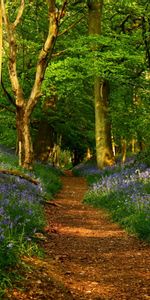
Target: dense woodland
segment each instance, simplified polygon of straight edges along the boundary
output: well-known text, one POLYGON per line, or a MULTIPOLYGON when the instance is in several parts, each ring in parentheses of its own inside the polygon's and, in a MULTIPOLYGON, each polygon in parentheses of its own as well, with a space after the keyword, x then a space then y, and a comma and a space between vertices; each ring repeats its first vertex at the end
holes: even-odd
POLYGON ((150 241, 150 4, 149 0, 16 0, 0 0, 0 175, 0 299, 82 299, 108 299, 110 294, 110 299, 149 299, 149 246, 145 244, 150 241), (73 283, 70 288, 67 282, 75 276, 75 288, 72 294, 73 283), (22 278, 21 289, 18 274, 26 278, 26 289, 22 278), (121 228, 125 229, 132 237, 123 234, 121 228), (120 224, 119 230, 113 225, 112 221, 120 224), (104 227, 104 219, 111 217, 110 226, 107 219, 104 227), (87 203, 97 208, 87 208, 87 203), (144 245, 135 238, 146 241, 144 245), (68 262, 72 263, 71 272, 68 266, 68 262), (36 256, 42 256, 37 264, 36 256), (46 260, 42 257, 46 250, 46 260), (98 217, 98 208, 102 208, 98 217), (68 298, 62 296, 65 291, 68 298), (86 178, 75 177, 75 174, 86 178), (61 188, 61 192, 53 199, 61 188), (74 297, 75 289, 78 294, 74 297), (16 287, 12 288, 14 282, 16 287), (92 289, 94 294, 90 294, 92 289))
POLYGON ((85 158, 96 157, 98 168, 114 164, 119 154, 124 163, 127 150, 133 153, 150 151, 150 144, 149 140, 150 124, 149 120, 150 112, 149 100, 150 78, 149 72, 150 64, 150 4, 148 0, 122 0, 118 1, 104 0, 93 0, 83 1, 77 0, 63 1, 59 0, 43 1, 39 0, 31 1, 27 0, 5 1, 1 0, 1 7, 1 81, 0 120, 1 124, 0 131, 0 143, 16 149, 19 157, 19 164, 26 168, 31 168, 35 159, 45 162, 49 160, 56 165, 67 165, 72 161, 74 166, 85 158))

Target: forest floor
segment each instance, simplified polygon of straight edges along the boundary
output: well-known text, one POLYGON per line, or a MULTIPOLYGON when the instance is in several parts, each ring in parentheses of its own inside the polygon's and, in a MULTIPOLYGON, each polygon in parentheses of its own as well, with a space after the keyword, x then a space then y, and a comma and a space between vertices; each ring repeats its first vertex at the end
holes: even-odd
POLYGON ((41 243, 46 253, 44 259, 36 258, 23 258, 28 267, 24 275, 25 277, 22 281, 18 283, 18 287, 9 292, 4 299, 28 300, 32 299, 37 300, 91 300, 145 300, 150 299, 150 245, 140 241, 134 237, 129 235, 117 225, 111 222, 106 213, 102 210, 95 209, 82 203, 83 197, 87 189, 86 183, 84 179, 79 177, 73 177, 70 173, 62 177, 63 188, 57 196, 55 200, 56 206, 46 205, 46 212, 48 223, 45 234, 41 243))

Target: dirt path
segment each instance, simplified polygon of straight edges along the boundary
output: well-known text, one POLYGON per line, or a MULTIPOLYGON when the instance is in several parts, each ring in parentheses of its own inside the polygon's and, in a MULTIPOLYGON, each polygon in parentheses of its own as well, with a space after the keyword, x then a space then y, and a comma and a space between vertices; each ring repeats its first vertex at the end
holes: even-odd
POLYGON ((134 238, 129 236, 115 224, 111 223, 103 212, 82 204, 83 196, 87 189, 84 179, 70 176, 62 177, 64 187, 57 196, 56 201, 60 206, 50 206, 46 208, 46 212, 49 223, 46 236, 42 243, 46 251, 46 256, 44 260, 36 259, 25 259, 31 267, 27 271, 24 286, 20 286, 23 290, 15 290, 4 299, 49 300, 74 300, 111 300, 145 300, 150 299, 150 247, 134 238))

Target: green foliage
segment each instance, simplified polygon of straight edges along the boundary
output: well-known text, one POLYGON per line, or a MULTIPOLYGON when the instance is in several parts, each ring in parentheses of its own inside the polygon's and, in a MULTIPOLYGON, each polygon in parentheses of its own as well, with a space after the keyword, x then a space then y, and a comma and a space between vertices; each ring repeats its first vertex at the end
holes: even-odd
POLYGON ((0 145, 0 167, 3 169, 10 170, 14 169, 12 170, 19 170, 23 172, 24 173, 28 172, 27 171, 23 169, 19 166, 18 165, 18 158, 16 154, 15 156, 15 152, 13 148, 11 151, 11 149, 3 145, 0 145))
MULTIPOLYGON (((147 2, 131 1, 125 1, 118 2, 106 1, 103 9, 102 30, 101 36, 97 37, 89 37, 87 20, 85 16, 87 12, 87 5, 86 1, 70 1, 67 7, 65 16, 60 25, 59 34, 54 51, 54 55, 47 69, 42 89, 43 94, 37 108, 32 117, 32 135, 36 130, 36 125, 43 114, 48 120, 55 130, 56 135, 62 137, 62 149, 73 151, 76 147, 83 156, 88 146, 94 151, 95 147, 94 134, 94 114, 93 91, 93 77, 98 76, 109 81, 110 89, 110 107, 109 109, 113 135, 116 143, 123 137, 129 142, 133 137, 138 139, 141 135, 143 140, 149 140, 149 111, 148 80, 145 79, 148 63, 148 53, 146 47, 149 43, 148 38, 149 34, 148 27, 149 6, 147 2), (140 106, 134 103, 134 95, 140 99, 140 106), (145 18, 145 27, 143 28, 142 18, 145 18), (67 34, 61 34, 68 28, 67 34), (47 101, 52 104, 46 106, 47 101), (82 18, 80 22, 77 21, 82 18), (94 44, 94 51, 92 46, 94 44)), ((25 97, 28 98, 34 81, 36 63, 39 51, 41 48, 47 35, 48 22, 47 13, 48 15, 47 2, 37 1, 26 1, 25 9, 23 14, 22 21, 17 28, 17 43, 18 47, 17 58, 17 68, 20 82, 24 91, 25 97)), ((15 135, 11 129, 16 127, 14 119, 9 117, 7 113, 3 110, 1 119, 9 121, 3 122, 1 137, 6 145, 7 139, 10 145, 15 145, 15 135)), ((12 22, 15 18, 20 2, 7 1, 7 8, 12 22)), ((10 84, 8 81, 8 73, 5 67, 7 60, 7 55, 3 55, 5 61, 3 73, 4 81, 9 92, 11 93, 10 84)), ((62 1, 56 1, 57 8, 61 9, 62 1)), ((3 104, 8 105, 7 100, 3 99, 3 104)), ((5 48, 7 53, 7 44, 4 44, 5 48)))
MULTIPOLYGON (((16 265, 21 264, 21 255, 41 255, 41 251, 37 243, 36 233, 42 232, 46 222, 42 204, 45 197, 48 199, 61 188, 60 178, 60 171, 55 169, 50 166, 37 163, 33 172, 28 175, 38 178, 40 185, 36 186, 30 182, 15 176, 5 175, 0 174, 0 187, 1 185, 0 194, 0 280, 0 295, 3 295, 4 289, 12 284, 12 267, 16 268, 16 265)), ((0 156, 0 167, 3 169, 17 169, 22 170, 17 165, 17 157, 12 152, 7 149, 8 152, 4 151, 4 147, 1 147, 0 156)))
POLYGON ((147 217, 147 214, 143 211, 137 211, 131 204, 130 206, 127 200, 126 194, 125 194, 121 192, 112 192, 109 194, 105 193, 95 193, 89 192, 85 197, 84 201, 89 204, 95 207, 99 208, 101 207, 105 209, 110 212, 110 215, 112 219, 116 222, 117 222, 130 233, 134 234, 143 239, 145 239, 150 240, 150 221, 147 217))
POLYGON ((138 153, 137 158, 138 160, 142 162, 148 164, 146 165, 150 166, 150 145, 149 147, 141 152, 138 153))
POLYGON ((43 190, 45 194, 45 197, 51 199, 61 187, 60 175, 62 175, 61 171, 58 169, 54 168, 50 165, 44 165, 40 163, 36 163, 34 167, 34 173, 37 179, 38 177, 43 187, 43 190))
POLYGON ((1 111, 0 112, 0 125, 1 123, 0 130, 0 140, 1 144, 2 144, 9 147, 15 147, 16 139, 15 121, 15 116, 11 113, 4 110, 3 110, 1 111))
POLYGON ((86 81, 84 75, 85 72, 82 66, 79 66, 77 58, 67 58, 61 61, 52 63, 50 67, 47 70, 45 79, 43 83, 43 92, 45 100, 46 98, 52 99, 55 95, 55 107, 48 110, 49 119, 53 126, 55 126, 55 130, 58 134, 62 136, 62 147, 65 149, 73 150, 76 148, 80 151, 84 153, 89 145, 94 144, 94 107, 91 95, 91 91, 90 86, 91 80, 89 80, 89 84, 85 85, 86 81))
POLYGON ((105 170, 98 175, 91 175, 87 177, 89 183, 94 187, 90 189, 85 196, 84 202, 98 208, 102 208, 106 210, 109 214, 113 221, 117 222, 130 233, 134 234, 140 238, 145 240, 150 241, 150 219, 149 215, 150 209, 150 202, 149 198, 150 192, 149 169, 142 172, 133 166, 130 170, 130 168, 123 169, 119 168, 105 172, 105 170))

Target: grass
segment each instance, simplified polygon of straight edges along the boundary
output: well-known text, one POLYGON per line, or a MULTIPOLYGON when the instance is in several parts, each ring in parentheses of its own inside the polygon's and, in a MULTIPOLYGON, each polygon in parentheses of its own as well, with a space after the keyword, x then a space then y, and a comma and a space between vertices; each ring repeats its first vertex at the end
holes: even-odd
POLYGON ((35 163, 34 168, 34 173, 37 178, 39 178, 43 187, 45 194, 47 198, 52 198, 61 187, 60 175, 62 175, 62 174, 60 170, 55 168, 50 165, 44 165, 40 163, 35 163))
POLYGON ((84 202, 99 208, 101 207, 109 211, 111 218, 116 222, 117 222, 130 233, 134 234, 141 239, 146 240, 150 242, 150 169, 145 166, 147 165, 135 163, 137 164, 131 164, 131 165, 113 168, 113 171, 111 167, 109 172, 108 168, 102 171, 98 174, 86 174, 86 177, 90 186, 90 188, 86 195, 85 194, 84 202))
POLYGON ((12 275, 12 270, 22 263, 21 259, 22 255, 38 255, 42 253, 36 242, 36 233, 42 232, 46 223, 43 207, 41 203, 41 199, 51 199, 57 191, 61 188, 60 175, 61 175, 60 171, 54 168, 50 165, 43 165, 40 163, 36 163, 33 171, 29 173, 18 166, 18 160, 14 153, 7 152, 0 148, 0 169, 17 170, 30 176, 38 180, 38 184, 36 185, 25 179, 17 176, 0 173, 0 298, 3 295, 5 288, 11 285, 13 276, 12 275))

